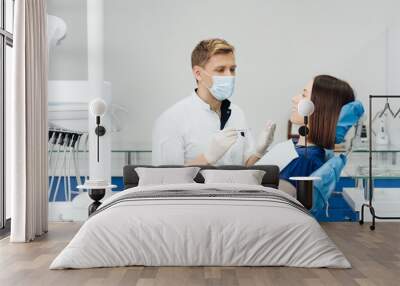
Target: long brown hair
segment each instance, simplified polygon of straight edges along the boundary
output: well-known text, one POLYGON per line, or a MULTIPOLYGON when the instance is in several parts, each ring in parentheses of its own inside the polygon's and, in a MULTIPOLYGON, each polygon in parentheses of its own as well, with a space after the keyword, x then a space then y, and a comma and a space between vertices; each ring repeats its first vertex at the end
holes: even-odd
POLYGON ((311 100, 315 106, 315 111, 310 117, 310 126, 309 141, 316 145, 326 149, 333 149, 335 142, 336 127, 340 111, 343 105, 355 100, 354 92, 351 86, 347 82, 328 75, 318 75, 314 79, 311 96, 311 100))

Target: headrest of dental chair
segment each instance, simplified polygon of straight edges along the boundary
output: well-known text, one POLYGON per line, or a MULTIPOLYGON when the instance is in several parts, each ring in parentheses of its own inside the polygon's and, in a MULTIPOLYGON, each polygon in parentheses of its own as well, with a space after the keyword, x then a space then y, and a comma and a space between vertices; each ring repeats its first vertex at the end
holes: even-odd
POLYGON ((345 137, 347 133, 350 129, 353 126, 357 123, 364 113, 364 108, 361 102, 357 100, 349 103, 343 106, 339 115, 338 121, 336 129, 336 133, 335 144, 338 144, 344 142, 345 137))

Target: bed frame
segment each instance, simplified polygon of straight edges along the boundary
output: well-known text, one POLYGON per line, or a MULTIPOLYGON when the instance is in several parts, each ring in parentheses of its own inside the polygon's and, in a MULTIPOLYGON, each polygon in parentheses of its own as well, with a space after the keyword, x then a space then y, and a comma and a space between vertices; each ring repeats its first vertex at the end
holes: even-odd
MULTIPOLYGON (((227 165, 223 166, 199 166, 202 170, 207 169, 230 170, 247 170, 249 169, 262 170, 266 172, 262 180, 262 185, 266 187, 270 187, 278 189, 279 183, 279 167, 274 165, 258 165, 249 167, 234 165, 227 165)), ((138 185, 139 179, 138 175, 135 170, 135 168, 140 167, 155 168, 153 167, 164 168, 179 168, 185 166, 169 165, 156 166, 146 165, 128 165, 123 168, 123 177, 124 189, 135 187, 138 185)), ((200 173, 194 178, 195 182, 200 183, 204 183, 204 178, 200 173)))

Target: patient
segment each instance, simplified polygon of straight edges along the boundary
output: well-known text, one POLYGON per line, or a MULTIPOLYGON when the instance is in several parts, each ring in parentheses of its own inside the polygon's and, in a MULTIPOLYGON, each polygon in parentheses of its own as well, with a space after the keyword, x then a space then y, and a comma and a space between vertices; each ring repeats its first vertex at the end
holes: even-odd
POLYGON ((293 124, 303 125, 304 119, 297 111, 297 106, 300 100, 304 98, 310 99, 315 104, 315 112, 310 116, 309 123, 309 134, 307 138, 307 157, 305 157, 305 138, 301 136, 295 147, 299 157, 290 162, 281 172, 280 177, 290 182, 294 185, 296 184, 288 179, 293 176, 308 176, 321 167, 325 162, 325 149, 334 149, 336 129, 338 119, 342 106, 355 100, 354 92, 350 85, 346 82, 328 75, 319 75, 307 84, 301 94, 292 98, 292 112, 290 120, 293 124))

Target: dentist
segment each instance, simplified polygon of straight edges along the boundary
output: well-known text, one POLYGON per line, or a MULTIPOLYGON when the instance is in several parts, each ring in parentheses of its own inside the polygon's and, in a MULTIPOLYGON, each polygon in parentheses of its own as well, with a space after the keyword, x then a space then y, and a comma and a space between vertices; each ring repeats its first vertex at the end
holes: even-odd
POLYGON ((261 158, 266 152, 273 139, 275 128, 275 124, 268 122, 255 144, 252 135, 249 131, 243 112, 239 107, 231 103, 229 99, 234 94, 236 67, 234 51, 234 47, 222 39, 211 39, 201 41, 194 49, 191 57, 192 71, 198 85, 191 95, 181 100, 161 114, 156 121, 153 129, 152 150, 152 165, 242 165, 251 166, 261 158))

